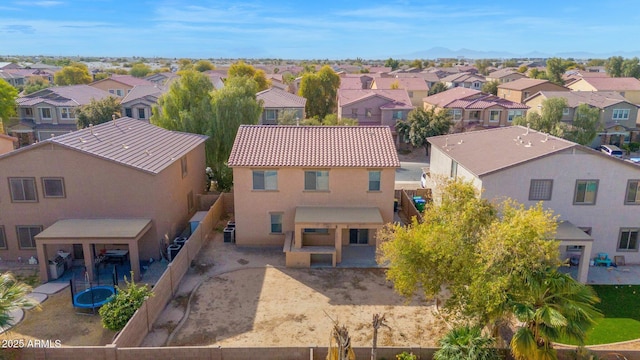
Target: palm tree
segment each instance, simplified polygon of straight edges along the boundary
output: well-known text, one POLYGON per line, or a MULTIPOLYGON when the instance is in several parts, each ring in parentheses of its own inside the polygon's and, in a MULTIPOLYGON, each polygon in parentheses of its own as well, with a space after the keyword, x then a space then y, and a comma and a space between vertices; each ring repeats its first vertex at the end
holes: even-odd
POLYGON ((592 288, 576 281, 570 275, 561 273, 555 270, 541 271, 526 277, 524 289, 518 294, 514 294, 511 300, 513 313, 522 325, 516 332, 511 341, 511 349, 515 359, 555 360, 558 356, 552 346, 552 342, 562 338, 570 339, 579 343, 584 343, 587 329, 595 323, 602 315, 594 305, 600 301, 592 288))
POLYGON ((7 272, 0 275, 0 329, 5 329, 13 325, 9 313, 14 310, 19 309, 23 309, 33 307, 39 305, 34 300, 26 296, 33 289, 28 285, 18 281, 13 274, 7 272))
POLYGON ((434 355, 434 360, 492 360, 501 358, 496 348, 493 347, 494 339, 482 335, 479 327, 462 326, 453 329, 446 334, 440 341, 440 349, 434 355))

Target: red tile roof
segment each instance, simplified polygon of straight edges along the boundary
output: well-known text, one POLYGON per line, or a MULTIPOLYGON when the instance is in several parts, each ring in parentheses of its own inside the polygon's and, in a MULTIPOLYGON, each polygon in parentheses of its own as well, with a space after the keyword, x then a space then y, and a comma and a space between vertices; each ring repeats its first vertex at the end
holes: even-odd
POLYGON ((277 88, 272 88, 261 91, 256 94, 257 100, 263 100, 263 108, 304 108, 306 104, 306 99, 302 97, 277 88))
POLYGON ((424 98, 423 100, 428 103, 435 106, 441 107, 445 107, 450 103, 454 101, 467 98, 471 96, 477 96, 483 92, 477 90, 468 88, 460 87, 456 87, 424 98))
POLYGON ((413 106, 406 90, 402 89, 393 90, 383 89, 384 90, 376 89, 365 89, 361 90, 357 89, 339 89, 338 94, 338 105, 343 106, 375 96, 379 96, 387 99, 391 102, 395 102, 398 105, 403 105, 408 108, 413 108, 413 106))
POLYGON ((386 126, 285 126, 263 125, 241 125, 238 131, 228 163, 229 167, 308 167, 321 168, 338 167, 375 168, 400 166, 390 128, 386 126))
MULTIPOLYGON (((547 80, 539 79, 521 78, 523 79, 518 79, 514 81, 501 84, 497 87, 500 88, 522 91, 530 88, 536 86, 546 83, 551 83, 547 80)), ((560 89, 563 87, 559 86, 557 87, 560 89)))
POLYGON ((398 85, 398 89, 405 89, 409 91, 429 91, 426 81, 422 78, 414 77, 403 77, 401 78, 378 78, 374 80, 377 89, 392 89, 395 83, 398 85))
POLYGON ((600 91, 596 92, 592 91, 540 91, 526 100, 530 100, 538 96, 542 96, 547 99, 554 98, 565 98, 570 108, 578 107, 581 104, 585 103, 591 106, 601 109, 624 102, 628 102, 624 97, 617 92, 611 91, 600 91))
POLYGON ((619 91, 640 90, 640 80, 633 78, 628 77, 624 78, 589 77, 585 77, 580 80, 586 82, 592 86, 598 91, 619 91))
POLYGON ((155 84, 143 78, 139 78, 129 75, 115 75, 115 74, 108 78, 98 81, 103 81, 109 79, 116 81, 129 86, 144 85, 153 85, 155 84))
POLYGON ((484 109, 495 106, 500 106, 507 109, 528 109, 528 106, 520 103, 511 101, 494 95, 481 92, 476 90, 458 87, 424 98, 423 102, 442 108, 484 109))

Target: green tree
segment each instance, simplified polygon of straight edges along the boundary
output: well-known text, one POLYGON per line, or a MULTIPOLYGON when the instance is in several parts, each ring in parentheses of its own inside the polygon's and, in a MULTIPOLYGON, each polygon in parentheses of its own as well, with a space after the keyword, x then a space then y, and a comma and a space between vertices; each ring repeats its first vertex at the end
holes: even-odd
POLYGON ((511 293, 510 305, 516 318, 523 324, 516 332, 511 341, 511 347, 514 357, 519 360, 531 359, 556 360, 558 356, 553 348, 552 342, 562 339, 570 339, 582 344, 586 337, 586 332, 602 315, 595 307, 599 300, 593 289, 576 281, 568 274, 562 274, 552 268, 545 271, 537 271, 530 274, 525 278, 524 286, 511 293))
POLYGON ((24 94, 27 95, 46 88, 50 87, 51 85, 48 80, 40 76, 35 76, 27 79, 27 81, 25 87, 23 91, 24 94))
POLYGON ((522 66, 518 67, 517 72, 523 74, 527 72, 529 68, 528 67, 527 65, 520 65, 522 66))
POLYGON ((151 68, 147 65, 143 63, 136 63, 131 67, 130 74, 131 75, 138 78, 142 78, 146 76, 151 72, 151 68))
POLYGON ((354 119, 346 117, 338 118, 339 117, 335 114, 329 114, 325 116, 325 117, 322 121, 321 125, 328 126, 356 126, 359 124, 358 123, 357 119, 354 119))
POLYGON ((79 63, 71 63, 71 65, 63 67, 62 69, 54 74, 54 83, 59 86, 70 85, 83 84, 87 84, 92 82, 92 77, 89 73, 88 68, 86 65, 79 63))
POLYGON ((266 77, 265 71, 256 69, 251 65, 247 64, 243 61, 239 61, 232 64, 228 70, 228 78, 239 77, 246 77, 254 80, 258 86, 258 91, 266 90, 270 87, 271 83, 266 77))
POLYGON ((574 120, 567 130, 565 132, 565 139, 587 146, 596 138, 598 132, 601 128, 600 116, 600 112, 598 108, 593 108, 586 104, 581 104, 577 107, 574 120))
POLYGON ((286 110, 278 112, 278 125, 294 125, 298 124, 304 120, 299 117, 297 110, 287 109, 286 110))
POLYGON ((539 70, 538 68, 531 68, 529 71, 528 76, 529 78, 534 79, 548 79, 547 73, 539 70))
POLYGON ((18 94, 18 90, 12 86, 6 81, 4 79, 0 79, 0 133, 3 133, 4 131, 2 124, 6 121, 7 123, 9 118, 15 115, 16 101, 18 94))
POLYGON ((391 71, 398 69, 400 65, 399 61, 392 58, 390 58, 386 60, 384 64, 385 67, 389 67, 393 70, 391 71))
POLYGON ((96 81, 97 81, 105 79, 110 77, 109 73, 105 72, 100 72, 95 74, 94 73, 93 80, 96 81))
POLYGON ((633 58, 624 60, 622 66, 622 76, 625 77, 629 77, 640 78, 640 63, 639 58, 635 57, 633 58))
POLYGON ((192 70, 193 68, 193 63, 191 59, 183 58, 184 59, 179 59, 178 62, 179 70, 181 71, 188 70, 192 70))
POLYGON ((441 92, 448 90, 447 86, 444 83, 440 82, 436 82, 429 90, 428 94, 429 96, 434 95, 441 92))
POLYGON ((215 65, 213 65, 210 61, 206 60, 198 60, 193 66, 194 70, 201 72, 202 72, 215 69, 215 65))
POLYGON ((475 61, 475 65, 478 70, 481 74, 485 76, 488 75, 488 70, 491 65, 492 65, 490 60, 486 59, 479 59, 475 61))
POLYGON ((408 65, 413 68, 422 69, 423 67, 423 62, 421 60, 418 59, 414 60, 408 65))
POLYGON ((400 136, 407 136, 410 142, 413 146, 425 148, 426 155, 429 155, 429 151, 427 139, 429 137, 442 135, 448 133, 453 124, 450 113, 444 110, 437 111, 434 109, 425 110, 422 108, 417 108, 409 112, 406 122, 400 121, 396 124, 396 128, 400 136))
POLYGON ((624 59, 620 56, 611 56, 607 61, 605 65, 605 69, 609 76, 614 77, 622 77, 623 71, 623 65, 624 59))
POLYGON ((499 83, 497 80, 493 80, 495 81, 486 82, 482 87, 482 92, 488 93, 490 94, 497 95, 499 83))
POLYGON ((434 360, 494 360, 502 358, 497 349, 493 346, 495 341, 492 337, 482 335, 480 327, 460 326, 448 332, 439 342, 440 348, 434 355, 434 360))
POLYGON ((549 81, 558 85, 562 86, 564 83, 562 76, 566 70, 569 65, 560 58, 549 58, 546 63, 546 71, 549 81))
POLYGON ((518 65, 518 63, 516 59, 511 59, 504 61, 502 64, 503 67, 517 67, 518 65))
POLYGON ((25 309, 33 307, 39 307, 38 303, 31 298, 26 296, 32 291, 30 286, 17 280, 13 274, 9 272, 0 274, 0 329, 5 329, 10 326, 14 325, 10 316, 10 312, 17 309, 25 309))
POLYGON ((208 159, 208 165, 213 169, 213 178, 217 183, 218 190, 227 191, 232 187, 232 171, 226 164, 230 154, 239 126, 243 124, 253 125, 258 123, 261 114, 263 110, 261 102, 256 99, 258 85, 254 79, 244 76, 228 77, 225 87, 212 93, 211 105, 212 115, 207 134, 212 138, 216 138, 208 159))
POLYGON ((533 129, 556 136, 563 137, 566 126, 561 122, 564 109, 568 107, 567 100, 564 98, 550 98, 543 101, 541 114, 533 112, 529 112, 525 118, 521 117, 516 117, 514 120, 514 125, 529 126, 533 129))
POLYGON ((153 295, 152 291, 146 284, 138 285, 132 279, 130 282, 125 278, 126 287, 122 288, 118 287, 114 299, 104 305, 100 308, 99 313, 104 328, 114 331, 119 331, 123 329, 134 314, 137 309, 140 308, 146 299, 153 295))
POLYGON ((100 100, 91 99, 90 103, 79 107, 75 111, 77 122, 77 127, 80 129, 88 127, 90 125, 96 125, 107 122, 112 120, 113 116, 117 118, 121 116, 121 108, 120 99, 110 96, 100 100))
POLYGON ((329 65, 325 65, 316 73, 305 73, 302 77, 299 91, 299 95, 307 99, 305 110, 307 116, 312 117, 316 116, 320 119, 324 119, 326 115, 334 112, 337 105, 337 92, 340 85, 340 78, 329 65))
POLYGON ((598 66, 605 66, 606 62, 606 60, 604 59, 589 59, 586 65, 587 66, 591 67, 598 66))

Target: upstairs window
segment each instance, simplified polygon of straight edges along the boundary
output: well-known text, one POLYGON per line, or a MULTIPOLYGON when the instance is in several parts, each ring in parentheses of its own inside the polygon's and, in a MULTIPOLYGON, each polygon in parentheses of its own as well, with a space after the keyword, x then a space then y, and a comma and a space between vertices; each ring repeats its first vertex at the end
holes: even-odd
POLYGON ((328 171, 305 171, 305 185, 304 189, 308 191, 329 191, 329 186, 328 181, 329 173, 328 171))
POLYGON ((277 170, 253 170, 253 190, 277 190, 277 170))
POLYGON ((598 180, 577 180, 576 185, 574 199, 574 205, 591 205, 595 204, 596 200, 597 191, 598 185, 598 180))
POLYGON ((51 113, 51 108, 39 108, 40 116, 43 119, 50 119, 52 118, 51 113))
POLYGON ((629 180, 628 183, 626 191, 625 202, 626 205, 639 205, 640 203, 640 180, 629 180))
POLYGON ((266 112, 266 120, 271 121, 276 121, 277 119, 277 110, 269 109, 267 109, 266 112))
POLYGON ((12 202, 38 202, 37 193, 35 181, 35 178, 9 178, 10 190, 11 194, 12 202))
POLYGON ((629 118, 630 110, 628 109, 614 109, 612 119, 615 120, 628 120, 629 118))
POLYGON ((51 177, 47 178, 42 178, 43 194, 45 198, 65 198, 65 191, 64 182, 63 178, 59 177, 51 177))
POLYGON ((551 200, 553 180, 549 179, 532 179, 530 184, 529 199, 534 201, 539 200, 551 200))
POLYGON ((128 117, 133 117, 132 113, 132 109, 130 108, 125 108, 125 116, 128 117))
POLYGON ((73 108, 65 107, 61 108, 60 109, 60 118, 63 119, 75 119, 75 112, 73 108))
POLYGON ((0 226, 0 249, 7 249, 7 247, 6 234, 3 226, 0 226))
POLYGON ((381 171, 369 171, 369 183, 368 190, 371 191, 380 191, 381 189, 381 171))
POLYGON ((146 113, 144 108, 138 108, 138 119, 146 119, 146 113))

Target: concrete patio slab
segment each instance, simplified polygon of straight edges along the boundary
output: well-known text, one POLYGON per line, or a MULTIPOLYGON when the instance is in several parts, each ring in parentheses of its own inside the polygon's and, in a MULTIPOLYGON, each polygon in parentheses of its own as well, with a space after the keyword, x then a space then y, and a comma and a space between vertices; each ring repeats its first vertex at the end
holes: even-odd
MULTIPOLYGON (((32 299, 39 304, 40 304, 45 301, 48 297, 48 295, 43 293, 39 293, 33 292, 26 296, 32 299)), ((26 309, 30 309, 34 307, 29 307, 26 309)))
POLYGON ((41 285, 34 289, 33 290, 34 293, 40 293, 48 295, 51 295, 63 290, 69 286, 68 282, 64 283, 60 283, 50 282, 41 285))

